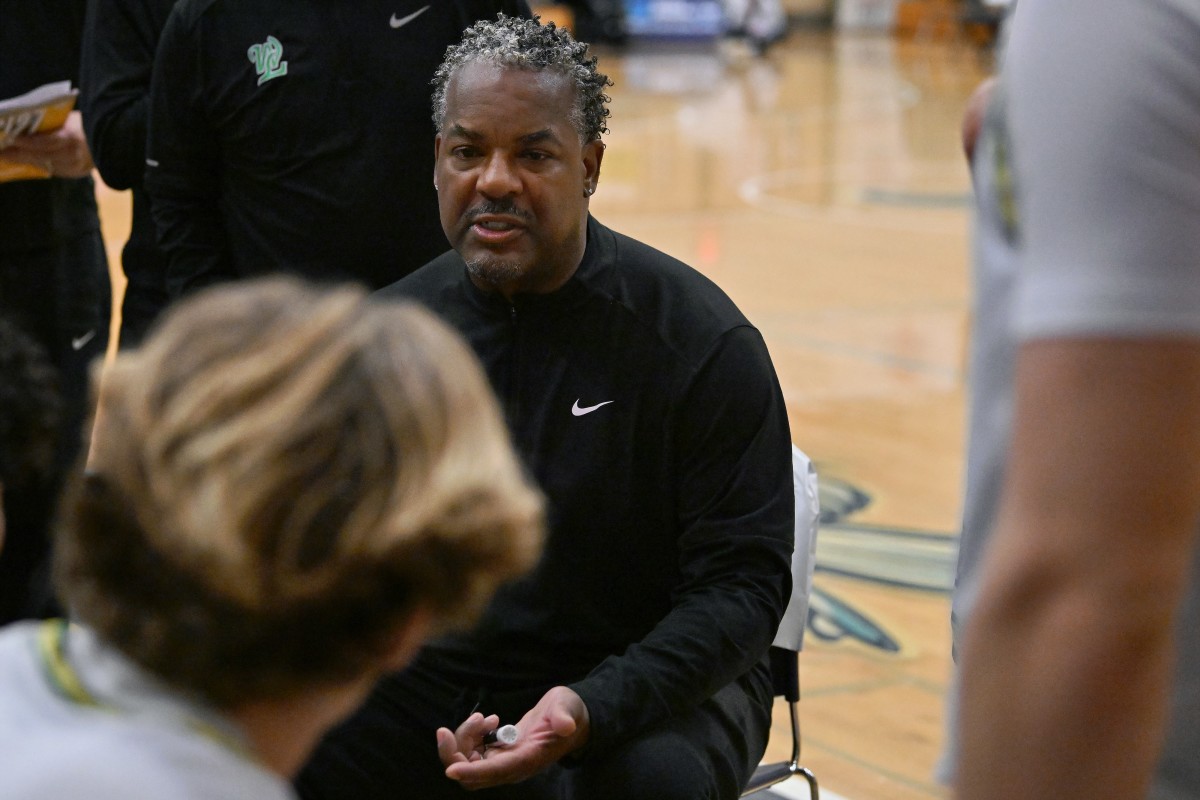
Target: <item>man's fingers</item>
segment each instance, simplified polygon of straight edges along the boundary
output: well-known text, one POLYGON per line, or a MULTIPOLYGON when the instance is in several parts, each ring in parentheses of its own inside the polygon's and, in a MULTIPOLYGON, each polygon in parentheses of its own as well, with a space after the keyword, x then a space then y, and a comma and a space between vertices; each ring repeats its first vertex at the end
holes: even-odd
POLYGON ((480 760, 484 736, 499 725, 499 717, 495 715, 486 716, 475 711, 453 731, 443 727, 436 731, 437 748, 440 760, 447 766, 464 763, 472 763, 480 760))
POLYGON ((495 715, 486 716, 476 711, 468 717, 458 728, 455 732, 460 749, 465 752, 481 747, 485 734, 497 727, 499 723, 499 717, 495 715))
POLYGON ((460 751, 455 733, 446 728, 439 728, 436 732, 437 747, 440 758, 444 764, 449 765, 454 763, 468 761, 467 756, 460 751))
POLYGON ((46 133, 26 135, 18 138, 9 148, 23 150, 30 153, 51 154, 66 150, 74 144, 71 139, 63 135, 58 131, 46 133))
POLYGON ((497 716, 485 717, 481 712, 474 712, 465 720, 461 723, 455 732, 458 737, 473 735, 473 732, 479 730, 491 719, 498 720, 497 716))

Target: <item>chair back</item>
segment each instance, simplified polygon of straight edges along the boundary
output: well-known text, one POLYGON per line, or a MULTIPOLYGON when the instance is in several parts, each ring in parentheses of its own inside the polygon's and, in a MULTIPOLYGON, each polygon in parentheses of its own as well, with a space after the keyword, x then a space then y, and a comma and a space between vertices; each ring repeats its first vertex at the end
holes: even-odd
POLYGON ((807 626, 809 602, 812 588, 816 556, 816 543, 820 514, 817 472, 810 458, 794 444, 792 450, 793 481, 795 496, 795 541, 792 559, 792 593, 772 646, 797 652, 802 649, 804 633, 807 626))
POLYGON ((790 600, 769 653, 769 661, 774 695, 787 700, 792 741, 792 751, 789 761, 760 764, 740 794, 745 797, 785 781, 795 775, 803 777, 808 784, 810 800, 819 800, 819 786, 814 773, 800 764, 801 736, 798 709, 800 693, 798 654, 802 648, 815 566, 816 538, 820 514, 820 507, 816 471, 810 459, 799 449, 792 446, 793 478, 796 505, 795 526, 795 540, 792 562, 793 587, 790 600))

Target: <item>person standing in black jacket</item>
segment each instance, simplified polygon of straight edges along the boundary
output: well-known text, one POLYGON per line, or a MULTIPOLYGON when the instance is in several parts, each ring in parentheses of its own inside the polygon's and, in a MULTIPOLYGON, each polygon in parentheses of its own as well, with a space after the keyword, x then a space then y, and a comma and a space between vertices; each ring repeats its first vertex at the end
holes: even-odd
MULTIPOLYGON (((31 164, 50 172, 51 178, 0 183, 0 311, 42 347, 57 372, 64 411, 55 460, 50 476, 4 496, 9 539, 0 558, 0 622, 55 612, 45 568, 48 551, 47 534, 61 479, 80 451, 87 398, 87 365, 107 349, 111 292, 91 173, 92 164, 78 112, 72 112, 65 125, 55 132, 24 136, 0 153, 0 159, 31 164)), ((0 0, 0 99, 19 95, 46 83, 67 80, 77 84, 85 0, 0 0)))
POLYGON ((93 0, 88 5, 82 52, 80 102, 86 134, 96 166, 108 187, 132 192, 132 230, 122 252, 122 266, 127 281, 121 309, 120 346, 126 348, 138 345, 168 301, 165 282, 165 256, 157 246, 154 223, 143 184, 151 76, 157 44, 168 15, 177 0, 93 0))
POLYGON ((548 499, 548 536, 543 558, 531 574, 501 589, 472 632, 431 642, 405 672, 385 679, 363 710, 324 740, 296 783, 305 800, 382 800, 403 794, 428 800, 459 798, 476 788, 481 798, 535 800, 733 800, 765 751, 773 699, 765 658, 789 597, 795 516, 789 428, 784 398, 761 335, 716 285, 683 263, 605 227, 588 214, 603 158, 608 80, 566 30, 510 19, 473 26, 439 69, 435 83, 436 179, 443 227, 454 248, 378 295, 422 301, 463 334, 480 358, 504 409, 515 446, 548 499), (489 748, 483 736, 503 721, 519 729, 516 744, 489 748))
POLYGON ((525 0, 357 0, 351 4, 321 0, 263 0, 254 4, 229 0, 180 0, 163 30, 153 72, 146 182, 160 242, 168 256, 167 291, 174 297, 219 281, 284 271, 321 281, 355 280, 375 289, 391 283, 447 249, 432 185, 432 124, 428 112, 430 80, 444 52, 475 21, 498 15, 532 16, 525 0))

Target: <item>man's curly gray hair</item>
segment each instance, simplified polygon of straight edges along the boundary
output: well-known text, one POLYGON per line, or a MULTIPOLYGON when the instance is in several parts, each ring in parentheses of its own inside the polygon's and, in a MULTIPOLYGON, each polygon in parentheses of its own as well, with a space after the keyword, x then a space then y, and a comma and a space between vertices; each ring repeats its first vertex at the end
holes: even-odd
POLYGON ((531 20, 509 17, 501 12, 495 21, 479 21, 466 30, 460 43, 449 47, 433 79, 433 120, 437 131, 442 132, 446 111, 446 90, 450 80, 462 66, 477 61, 536 72, 551 70, 568 78, 575 84, 575 102, 570 121, 584 143, 599 139, 608 129, 604 121, 610 115, 606 105, 610 99, 604 92, 605 87, 612 85, 611 79, 596 70, 597 57, 587 57, 588 46, 573 39, 569 32, 549 22, 543 26, 537 18, 531 20))

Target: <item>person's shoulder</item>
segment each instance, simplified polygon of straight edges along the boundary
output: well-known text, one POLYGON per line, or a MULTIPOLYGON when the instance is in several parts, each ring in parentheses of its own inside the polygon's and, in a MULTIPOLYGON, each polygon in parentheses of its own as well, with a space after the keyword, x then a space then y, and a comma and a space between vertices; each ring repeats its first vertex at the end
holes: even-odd
POLYGON ((615 261, 619 269, 638 285, 650 287, 663 286, 687 291, 692 295, 716 301, 721 310, 740 315, 735 305, 722 288, 709 277, 680 259, 630 236, 608 229, 604 229, 610 234, 615 250, 615 261))
POLYGON ((5 777, 5 798, 51 800, 84 797, 94 800, 153 800, 168 797, 178 800, 219 800, 231 797, 253 796, 265 800, 289 800, 293 797, 283 782, 250 762, 198 734, 139 725, 131 719, 105 713, 81 724, 65 725, 33 732, 19 743, 0 752, 0 766, 5 777))
POLYGON ((164 796, 179 796, 170 793, 170 786, 158 780, 153 770, 147 773, 137 759, 131 761, 109 749, 82 744, 79 736, 68 732, 52 740, 34 734, 16 747, 6 747, 0 757, 0 767, 4 771, 5 797, 14 800, 55 800, 59 798, 86 797, 92 800, 135 800, 152 795, 141 793, 144 786, 146 791, 165 790, 164 796), (118 755, 122 757, 119 763, 114 757, 118 755))
POLYGON ((8 725, 14 716, 14 705, 25 707, 34 700, 31 686, 39 673, 35 658, 37 625, 30 622, 17 622, 0 629, 0 739, 9 734, 8 725))
POLYGON ((215 5, 219 9, 225 0, 179 0, 173 4, 171 13, 181 21, 187 24, 194 24, 198 19, 211 11, 215 5))
POLYGON ((709 277, 677 258, 629 236, 599 226, 595 235, 612 263, 612 270, 605 283, 615 299, 646 325, 652 327, 677 350, 692 352, 707 350, 716 339, 733 329, 750 326, 749 321, 725 291, 709 277))
POLYGON ((172 16, 177 17, 179 22, 189 27, 205 24, 206 20, 229 18, 236 20, 244 16, 249 19, 259 19, 272 14, 271 7, 260 2, 248 2, 248 0, 177 0, 171 11, 172 16))
POLYGON ((169 23, 187 29, 192 29, 205 17, 229 4, 227 0, 179 0, 170 8, 169 23))

